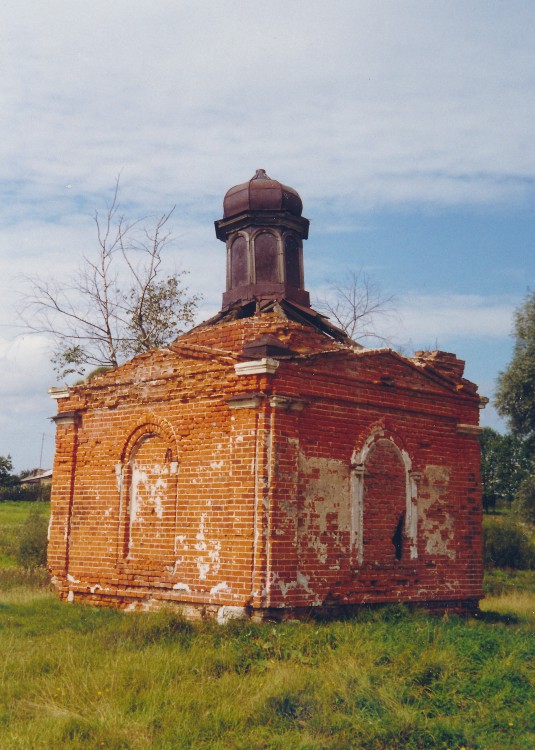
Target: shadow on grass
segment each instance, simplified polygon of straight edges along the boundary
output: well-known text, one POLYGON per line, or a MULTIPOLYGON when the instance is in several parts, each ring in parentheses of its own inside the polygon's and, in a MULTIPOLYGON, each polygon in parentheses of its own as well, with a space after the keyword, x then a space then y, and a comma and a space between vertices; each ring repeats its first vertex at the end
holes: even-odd
POLYGON ((493 611, 484 611, 480 610, 472 616, 477 620, 488 624, 492 624, 515 625, 520 623, 521 619, 517 616, 513 614, 506 614, 493 611))

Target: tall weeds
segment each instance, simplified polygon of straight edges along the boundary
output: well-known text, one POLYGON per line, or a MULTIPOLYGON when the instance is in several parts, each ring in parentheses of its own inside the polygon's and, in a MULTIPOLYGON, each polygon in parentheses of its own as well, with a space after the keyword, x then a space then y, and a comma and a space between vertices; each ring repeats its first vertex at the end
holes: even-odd
POLYGON ((344 749, 479 748, 530 749, 533 741, 531 717, 535 700, 530 682, 535 676, 532 655, 534 614, 518 611, 514 619, 496 613, 493 620, 436 619, 403 611, 372 612, 344 622, 267 624, 235 623, 223 628, 213 623, 190 624, 171 612, 126 615, 116 611, 61 604, 48 594, 35 594, 34 598, 10 599, 0 606, 0 652, 4 660, 0 672, 0 748, 146 748, 251 750, 255 748, 344 749))

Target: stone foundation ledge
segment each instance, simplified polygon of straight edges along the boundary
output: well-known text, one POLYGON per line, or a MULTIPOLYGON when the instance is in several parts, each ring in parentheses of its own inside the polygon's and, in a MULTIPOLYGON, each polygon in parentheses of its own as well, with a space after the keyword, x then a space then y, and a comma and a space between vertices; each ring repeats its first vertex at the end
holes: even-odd
POLYGON ((111 594, 75 591, 61 592, 60 597, 65 601, 83 603, 101 607, 111 607, 127 611, 138 612, 156 611, 160 609, 171 609, 192 621, 215 619, 221 624, 238 619, 259 622, 265 621, 276 622, 284 621, 323 620, 345 619, 366 611, 377 611, 398 605, 405 607, 411 612, 420 611, 439 616, 450 614, 463 616, 476 615, 479 611, 479 602, 482 597, 461 598, 431 601, 389 601, 369 603, 339 604, 332 604, 316 606, 275 608, 255 608, 248 606, 194 603, 183 602, 159 597, 130 595, 126 596, 118 596, 111 594))

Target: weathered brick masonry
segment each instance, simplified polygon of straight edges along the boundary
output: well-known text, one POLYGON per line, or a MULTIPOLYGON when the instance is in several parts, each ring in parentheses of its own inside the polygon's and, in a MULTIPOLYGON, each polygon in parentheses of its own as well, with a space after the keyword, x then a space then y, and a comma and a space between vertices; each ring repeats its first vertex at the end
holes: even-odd
POLYGON ((310 308, 302 279, 302 242, 308 231, 297 194, 259 172, 250 182, 228 191, 224 217, 215 227, 227 246, 227 285, 221 313, 166 347, 139 356, 122 366, 69 389, 52 389, 58 404, 56 452, 48 561, 60 597, 122 607, 150 607, 173 602, 191 616, 249 614, 257 617, 394 601, 421 603, 436 609, 471 610, 481 597, 482 561, 478 426, 480 399, 473 384, 462 378, 463 363, 445 352, 420 352, 411 360, 387 349, 369 350, 356 345, 310 308))

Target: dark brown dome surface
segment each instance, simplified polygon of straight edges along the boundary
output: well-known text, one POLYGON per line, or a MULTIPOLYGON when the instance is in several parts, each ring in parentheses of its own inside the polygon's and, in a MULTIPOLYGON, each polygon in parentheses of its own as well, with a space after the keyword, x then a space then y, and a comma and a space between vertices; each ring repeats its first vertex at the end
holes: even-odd
POLYGON ((303 205, 299 194, 293 189, 269 178, 264 169, 259 169, 251 180, 233 187, 228 190, 224 198, 224 219, 249 211, 285 211, 297 216, 302 216, 303 205))

